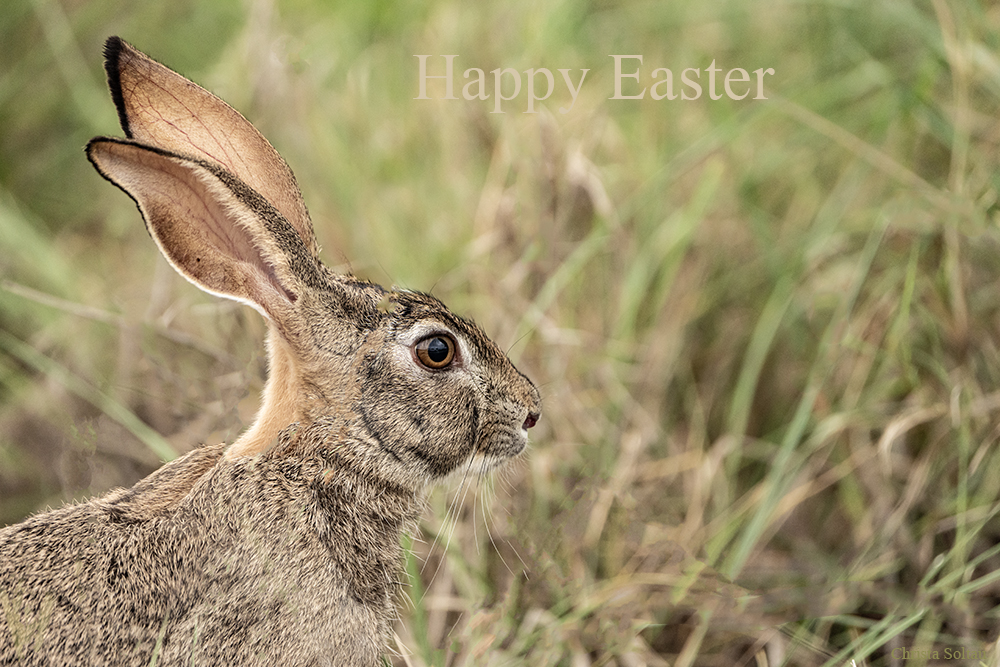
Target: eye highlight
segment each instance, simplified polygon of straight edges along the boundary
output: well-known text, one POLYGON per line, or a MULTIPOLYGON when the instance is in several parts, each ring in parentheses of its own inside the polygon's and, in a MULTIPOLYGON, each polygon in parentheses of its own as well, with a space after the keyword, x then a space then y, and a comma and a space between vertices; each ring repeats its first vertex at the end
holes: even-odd
POLYGON ((442 334, 435 334, 420 340, 414 346, 415 357, 425 367, 432 370, 441 370, 451 365, 454 361, 456 349, 456 343, 450 336, 442 334))

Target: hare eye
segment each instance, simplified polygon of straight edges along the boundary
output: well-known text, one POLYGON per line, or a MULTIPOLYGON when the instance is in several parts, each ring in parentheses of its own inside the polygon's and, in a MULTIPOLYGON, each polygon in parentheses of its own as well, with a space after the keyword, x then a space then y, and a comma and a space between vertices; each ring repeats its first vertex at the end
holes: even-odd
POLYGON ((415 346, 416 357, 422 365, 433 370, 443 369, 450 365, 454 359, 456 343, 449 336, 435 335, 418 341, 415 346))

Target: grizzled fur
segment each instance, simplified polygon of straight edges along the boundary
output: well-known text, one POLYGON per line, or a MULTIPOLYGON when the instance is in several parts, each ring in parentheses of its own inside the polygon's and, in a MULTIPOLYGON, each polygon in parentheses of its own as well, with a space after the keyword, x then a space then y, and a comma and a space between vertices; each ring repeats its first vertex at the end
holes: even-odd
POLYGON ((345 473, 334 453, 322 449, 307 457, 259 457, 225 461, 221 445, 197 450, 165 466, 129 490, 40 515, 0 532, 0 552, 16 555, 0 561, 1 599, 6 636, 0 644, 0 664, 46 664, 46 658, 60 658, 48 664, 147 665, 158 652, 157 665, 376 664, 390 620, 384 610, 390 607, 399 577, 399 532, 414 521, 418 505, 413 490, 383 486, 345 473), (176 505, 161 508, 161 487, 191 482, 191 488, 176 505), (19 550, 32 556, 29 562, 16 557, 19 550))
POLYGON ((385 650, 401 576, 400 536, 416 523, 426 486, 461 469, 482 473, 521 453, 540 410, 538 391, 474 323, 452 314, 439 300, 422 293, 391 290, 329 270, 321 262, 311 222, 291 171, 273 148, 244 118, 219 99, 114 37, 106 48, 108 79, 127 139, 96 138, 86 151, 96 170, 134 199, 155 242, 177 271, 204 290, 252 305, 269 320, 269 375, 260 410, 252 426, 233 444, 204 446, 168 464, 128 489, 45 513, 0 530, 0 665, 376 665, 385 650))

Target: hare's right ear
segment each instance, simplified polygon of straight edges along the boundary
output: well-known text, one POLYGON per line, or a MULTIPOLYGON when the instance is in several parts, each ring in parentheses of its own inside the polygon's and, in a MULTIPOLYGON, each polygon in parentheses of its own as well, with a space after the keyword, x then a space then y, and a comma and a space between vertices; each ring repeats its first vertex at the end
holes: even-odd
POLYGON ((261 195, 282 214, 300 237, 311 255, 318 260, 319 252, 307 210, 292 172, 278 153, 256 128, 238 112, 218 97, 142 53, 120 38, 112 36, 105 43, 105 67, 113 100, 117 108, 121 126, 127 137, 146 145, 205 161, 217 163, 261 195))
POLYGON ((300 235, 267 199, 216 163, 197 159, 127 140, 96 138, 87 145, 87 155, 99 172, 135 200, 151 235, 172 265, 185 277, 206 291, 248 303, 286 332, 292 306, 303 288, 320 282, 318 265, 300 235))

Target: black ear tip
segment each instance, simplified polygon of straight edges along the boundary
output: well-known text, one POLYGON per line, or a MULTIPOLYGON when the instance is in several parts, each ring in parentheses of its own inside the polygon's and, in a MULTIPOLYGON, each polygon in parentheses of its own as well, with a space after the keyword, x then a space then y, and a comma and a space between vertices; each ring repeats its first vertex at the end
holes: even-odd
POLYGON ((121 84, 120 61, 122 53, 128 48, 127 43, 118 36, 111 36, 106 41, 104 50, 105 62, 105 69, 109 88, 112 98, 117 110, 121 127, 127 137, 132 137, 121 84))
POLYGON ((125 47, 125 42, 119 36, 110 36, 106 41, 104 47, 104 53, 105 61, 109 63, 113 62, 116 63, 121 52, 125 47))

